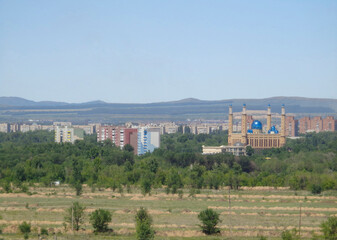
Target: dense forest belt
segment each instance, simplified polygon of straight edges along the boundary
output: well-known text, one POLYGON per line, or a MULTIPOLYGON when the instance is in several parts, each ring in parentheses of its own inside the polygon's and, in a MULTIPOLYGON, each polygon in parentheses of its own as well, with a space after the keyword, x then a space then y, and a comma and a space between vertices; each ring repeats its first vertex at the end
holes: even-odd
MULTIPOLYGON (((287 144, 282 148, 255 152, 249 146, 247 150, 248 156, 235 156, 228 154, 201 155, 202 145, 209 145, 218 146, 227 144, 227 131, 220 131, 209 134, 200 134, 196 135, 188 133, 165 134, 161 136, 161 147, 150 153, 140 156, 134 155, 131 145, 121 149, 113 145, 111 141, 97 142, 97 135, 88 135, 81 141, 77 141, 73 144, 68 143, 62 144, 54 143, 54 132, 40 131, 22 133, 0 133, 0 187, 3 192, 27 192, 27 187, 36 184, 47 186, 56 181, 78 187, 85 184, 94 189, 101 189, 111 188, 115 190, 122 189, 127 193, 127 187, 139 187, 148 192, 155 191, 156 188, 166 187, 168 192, 175 192, 182 188, 188 188, 196 190, 194 194, 198 194, 197 189, 222 189, 228 186, 232 189, 243 189, 268 190, 272 193, 272 189, 311 190, 314 194, 337 189, 337 132, 309 133, 298 140, 287 140, 287 144)), ((307 196, 311 201, 315 196, 307 196)), ((286 197, 275 196, 281 200, 286 197)))

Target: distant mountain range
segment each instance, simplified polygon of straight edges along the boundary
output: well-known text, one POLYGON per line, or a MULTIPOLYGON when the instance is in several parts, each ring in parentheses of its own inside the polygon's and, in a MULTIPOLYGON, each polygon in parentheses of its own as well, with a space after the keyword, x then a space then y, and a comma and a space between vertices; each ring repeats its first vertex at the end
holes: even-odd
POLYGON ((303 97, 276 97, 260 99, 232 99, 212 101, 208 101, 191 98, 184 99, 177 101, 150 103, 108 103, 101 101, 96 101, 81 103, 73 103, 46 101, 37 102, 17 97, 0 97, 0 121, 25 121, 29 119, 38 120, 46 120, 50 121, 61 120, 85 122, 92 121, 108 122, 131 121, 142 120, 146 121, 155 120, 175 120, 198 119, 222 119, 227 114, 229 105, 232 104, 234 111, 241 111, 243 104, 246 104, 248 110, 266 110, 268 104, 270 104, 273 112, 280 112, 283 103, 286 107, 286 112, 296 115, 331 115, 336 116, 337 112, 337 99, 301 98, 303 97))

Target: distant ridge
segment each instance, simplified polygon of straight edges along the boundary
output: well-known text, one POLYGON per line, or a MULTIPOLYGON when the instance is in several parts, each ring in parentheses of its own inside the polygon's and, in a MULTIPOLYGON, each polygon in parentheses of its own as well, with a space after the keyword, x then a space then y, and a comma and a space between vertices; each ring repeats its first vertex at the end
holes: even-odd
POLYGON ((138 120, 142 121, 165 120, 208 119, 224 119, 228 112, 228 106, 232 104, 234 112, 240 112, 243 104, 246 104, 248 110, 265 110, 270 103, 273 113, 280 113, 282 104, 286 105, 286 112, 296 116, 312 116, 316 115, 321 116, 331 115, 337 117, 337 99, 320 98, 286 97, 278 96, 269 98, 257 99, 239 99, 207 100, 207 101, 194 98, 188 98, 176 101, 148 103, 108 103, 100 100, 81 103, 73 103, 46 101, 37 102, 17 97, 0 97, 0 121, 25 121, 28 119, 48 120, 85 121, 114 122, 133 121, 138 120))
POLYGON ((0 105, 7 106, 61 106, 68 105, 68 103, 64 102, 45 101, 36 102, 31 100, 23 99, 25 98, 15 97, 0 97, 0 105))

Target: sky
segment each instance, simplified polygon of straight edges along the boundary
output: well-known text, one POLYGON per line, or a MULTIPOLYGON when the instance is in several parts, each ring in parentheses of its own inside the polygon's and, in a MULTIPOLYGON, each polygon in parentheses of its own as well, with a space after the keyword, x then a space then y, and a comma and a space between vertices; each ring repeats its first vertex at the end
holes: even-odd
POLYGON ((32 1, 0 0, 0 96, 15 96, 37 101, 62 101, 75 103, 99 100, 114 103, 144 103, 179 100, 186 98, 196 98, 204 100, 219 100, 235 98, 264 98, 276 96, 295 96, 321 98, 337 98, 337 0, 330 0, 217 0, 98 0, 36 0, 32 1))

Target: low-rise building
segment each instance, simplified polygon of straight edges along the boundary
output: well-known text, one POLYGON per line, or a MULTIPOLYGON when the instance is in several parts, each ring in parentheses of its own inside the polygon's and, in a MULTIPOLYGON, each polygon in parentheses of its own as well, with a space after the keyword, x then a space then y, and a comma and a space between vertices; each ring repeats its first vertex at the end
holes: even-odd
POLYGON ((0 132, 7 133, 10 131, 10 125, 7 123, 1 123, 0 126, 0 132))

